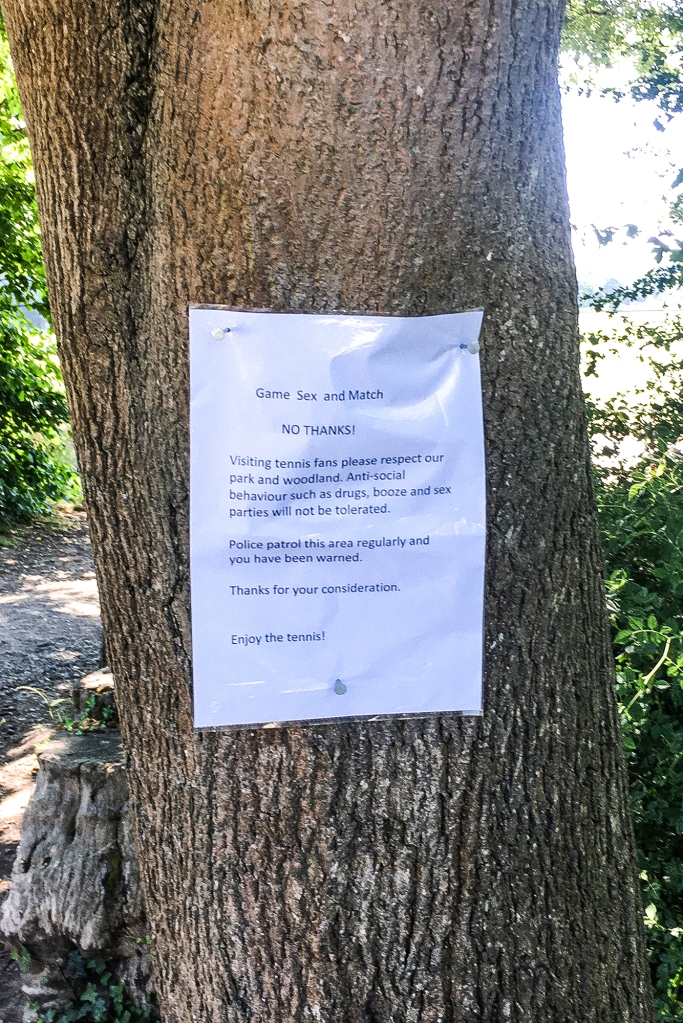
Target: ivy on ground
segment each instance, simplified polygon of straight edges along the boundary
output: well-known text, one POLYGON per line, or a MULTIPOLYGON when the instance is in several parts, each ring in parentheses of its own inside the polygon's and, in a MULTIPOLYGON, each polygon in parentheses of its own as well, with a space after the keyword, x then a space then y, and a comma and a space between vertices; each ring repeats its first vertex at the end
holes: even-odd
MULTIPOLYGON (((85 958, 78 950, 73 950, 68 957, 64 974, 74 993, 61 1011, 52 1009, 42 1014, 37 1003, 28 1002, 25 1007, 25 1015, 36 1023, 107 1023, 156 1023, 160 1020, 157 999, 148 995, 142 1004, 135 1004, 127 994, 124 985, 116 982, 106 963, 101 960, 85 958)), ((30 967, 30 953, 22 946, 20 950, 12 953, 12 957, 18 962, 25 973, 30 967)), ((145 946, 149 956, 149 937, 145 946)))

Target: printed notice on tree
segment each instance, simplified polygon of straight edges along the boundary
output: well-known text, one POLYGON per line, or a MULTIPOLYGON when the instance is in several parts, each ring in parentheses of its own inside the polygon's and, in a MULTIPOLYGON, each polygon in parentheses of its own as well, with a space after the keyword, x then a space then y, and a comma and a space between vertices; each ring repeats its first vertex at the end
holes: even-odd
POLYGON ((354 717, 481 711, 485 532, 485 471, 479 344, 482 311, 409 318, 358 315, 249 312, 207 306, 190 308, 191 398, 191 592, 195 728, 230 727, 354 717))

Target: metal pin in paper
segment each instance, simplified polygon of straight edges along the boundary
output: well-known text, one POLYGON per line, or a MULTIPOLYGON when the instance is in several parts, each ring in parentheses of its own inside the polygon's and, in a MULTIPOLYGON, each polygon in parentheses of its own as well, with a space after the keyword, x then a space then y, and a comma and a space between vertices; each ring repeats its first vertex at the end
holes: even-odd
POLYGON ((220 328, 222 327, 218 327, 211 330, 211 335, 214 339, 218 341, 223 340, 224 336, 231 331, 231 327, 220 328))

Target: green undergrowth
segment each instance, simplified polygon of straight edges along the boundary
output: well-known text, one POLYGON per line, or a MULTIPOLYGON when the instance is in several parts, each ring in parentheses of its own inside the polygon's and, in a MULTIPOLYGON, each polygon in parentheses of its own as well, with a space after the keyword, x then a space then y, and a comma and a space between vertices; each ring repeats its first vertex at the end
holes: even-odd
MULTIPOLYGON (((680 361, 674 354, 683 339, 683 325, 675 320, 662 327, 627 327, 617 343, 639 347, 648 382, 634 396, 618 396, 604 403, 588 402, 590 424, 595 450, 595 482, 606 568, 607 597, 615 650, 617 690, 631 791, 631 800, 643 891, 648 950, 659 1023, 683 1020, 683 418, 683 377, 680 361)), ((595 371, 596 359, 609 338, 595 333, 588 337, 589 372, 595 371)))
POLYGON ((55 698, 38 687, 28 686, 20 686, 17 691, 29 692, 40 699, 49 717, 49 721, 37 723, 36 727, 45 724, 57 731, 72 732, 79 735, 95 731, 104 731, 118 726, 118 716, 115 706, 98 707, 95 695, 88 696, 83 710, 78 714, 74 713, 74 707, 72 699, 65 697, 55 698))
POLYGON ((2 241, 0 248, 0 527, 27 520, 50 509, 61 498, 77 503, 81 498, 69 431, 67 406, 50 319, 30 150, 4 29, 0 19, 0 237, 2 241))
MULTIPOLYGON (((136 1006, 126 993, 123 985, 116 983, 106 963, 97 959, 88 959, 75 950, 70 953, 64 973, 75 994, 62 1010, 49 1010, 42 1015, 37 1002, 28 1002, 25 1007, 25 1015, 35 1023, 133 1023, 151 1023, 160 1019, 157 1000, 148 995, 144 1004, 136 1006)), ((26 949, 22 948, 12 953, 12 957, 17 961, 24 972, 30 968, 30 955, 26 949)), ((144 954, 149 955, 149 937, 145 943, 140 942, 147 950, 144 954)))

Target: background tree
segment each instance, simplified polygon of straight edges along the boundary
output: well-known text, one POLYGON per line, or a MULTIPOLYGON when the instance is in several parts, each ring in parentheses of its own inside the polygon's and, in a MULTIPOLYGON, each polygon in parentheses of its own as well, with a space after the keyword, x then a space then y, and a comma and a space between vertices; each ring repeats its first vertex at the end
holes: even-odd
POLYGON ((529 0, 511 9, 505 2, 277 5, 153 0, 123 4, 3 0, 34 151, 52 302, 85 487, 110 657, 115 674, 137 818, 139 847, 165 1019, 267 1020, 642 1021, 652 1015, 641 937, 641 910, 614 693, 578 362, 575 279, 571 262, 556 71, 563 7, 529 0), (254 307, 424 314, 483 304, 487 311, 483 344, 489 497, 485 715, 480 719, 438 718, 196 735, 191 731, 187 499, 187 303, 214 301, 254 307))

